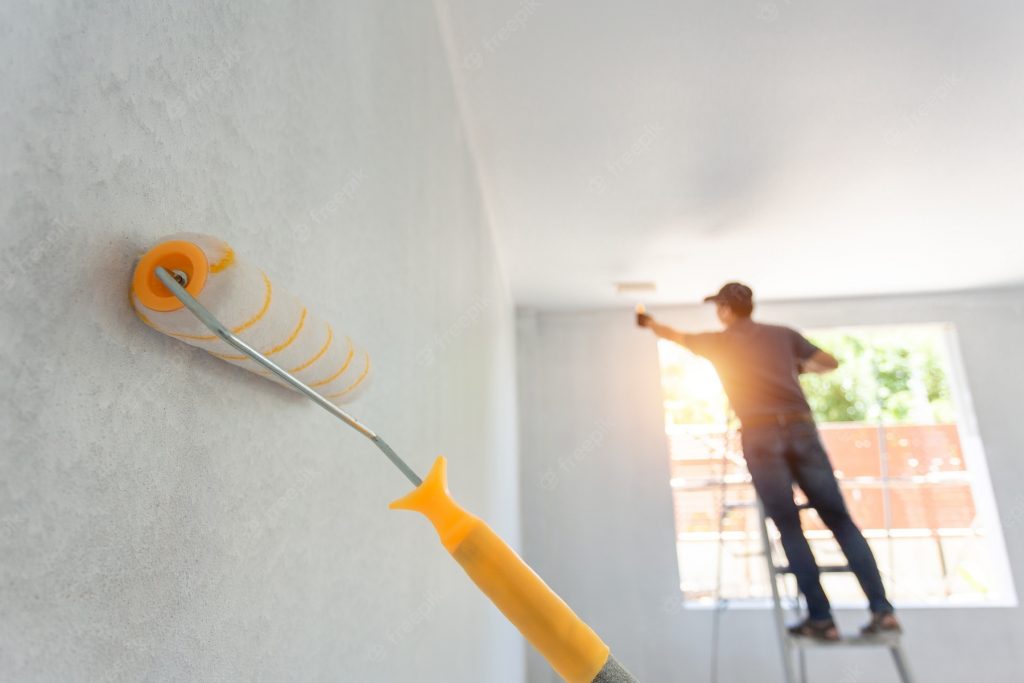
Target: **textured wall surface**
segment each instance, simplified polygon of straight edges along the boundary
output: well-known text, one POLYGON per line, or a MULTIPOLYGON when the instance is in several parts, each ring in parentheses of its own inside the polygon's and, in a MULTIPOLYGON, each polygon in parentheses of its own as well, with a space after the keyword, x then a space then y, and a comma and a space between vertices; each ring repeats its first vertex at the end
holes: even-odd
MULTIPOLYGON (((664 435, 656 343, 650 333, 636 329, 631 311, 585 313, 521 313, 519 319, 523 536, 526 559, 601 633, 621 661, 643 681, 703 681, 708 677, 711 612, 684 609, 679 588, 666 439, 664 435)), ((1019 416, 1019 384, 1024 372, 1024 289, 922 296, 765 304, 758 310, 759 319, 804 327, 949 321, 955 325, 1017 591, 1024 589, 1024 423, 1019 416)), ((1024 608, 904 609, 907 652, 919 681, 954 683, 973 680, 1000 683, 1024 681, 1024 608)), ((722 616, 721 682, 781 680, 781 666, 770 611, 737 609, 722 616)), ((897 680, 887 653, 880 650, 843 649, 809 655, 810 680, 874 683, 897 680)), ((655 316, 684 330, 717 329, 712 308, 704 306, 655 310, 655 316)), ((531 654, 528 679, 536 683, 554 681, 546 667, 531 654)), ((865 620, 864 612, 839 612, 840 626, 853 632, 865 620)))
POLYGON ((0 680, 83 680, 522 681, 522 641, 444 553, 426 522, 410 513, 388 512, 386 504, 409 489, 404 479, 365 441, 296 395, 148 329, 129 310, 127 294, 133 259, 153 239, 173 231, 196 230, 222 236, 325 318, 351 333, 376 359, 375 385, 351 409, 424 473, 437 452, 448 454, 454 495, 514 541, 517 535, 513 323, 430 3, 320 2, 5 2, 0 10, 0 379, 0 680))

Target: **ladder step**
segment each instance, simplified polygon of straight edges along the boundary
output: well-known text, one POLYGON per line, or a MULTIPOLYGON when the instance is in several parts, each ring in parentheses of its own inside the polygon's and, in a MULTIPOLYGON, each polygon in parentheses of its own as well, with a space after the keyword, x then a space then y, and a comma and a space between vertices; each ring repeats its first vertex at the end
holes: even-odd
POLYGON ((794 647, 802 648, 835 647, 882 647, 895 648, 900 646, 900 634, 896 633, 883 634, 866 636, 861 635, 844 637, 837 641, 829 641, 813 638, 788 636, 788 641, 794 647))
MULTIPOLYGON (((818 567, 821 573, 846 573, 852 571, 849 565, 827 565, 818 567)), ((782 574, 792 574, 793 572, 789 566, 779 566, 775 567, 775 572, 782 574)))
MULTIPOLYGON (((744 604, 763 605, 770 606, 773 602, 770 597, 760 597, 744 596, 733 598, 720 598, 715 601, 714 605, 727 604, 744 604)), ((785 604, 787 608, 797 606, 797 601, 792 598, 785 598, 779 601, 785 604)))
MULTIPOLYGON (((721 506, 724 510, 743 509, 753 509, 758 507, 758 501, 742 501, 740 502, 733 502, 725 503, 721 506)), ((813 509, 813 507, 810 503, 801 503, 796 506, 798 510, 804 510, 813 509)))
MULTIPOLYGON (((911 677, 902 647, 900 634, 890 632, 872 635, 852 635, 833 641, 828 641, 790 635, 785 625, 784 602, 797 609, 800 604, 799 598, 783 596, 779 586, 778 575, 794 574, 792 569, 787 565, 777 566, 773 554, 774 544, 763 508, 758 515, 761 522, 760 534, 763 548, 762 552, 745 552, 736 556, 741 557, 764 556, 771 577, 772 603, 784 667, 785 680, 796 681, 792 650, 798 650, 802 673, 800 680, 806 680, 804 648, 881 647, 888 648, 896 667, 901 683, 910 683, 911 677)), ((721 530, 732 510, 758 509, 760 504, 756 501, 722 502, 719 517, 721 530)), ((729 610, 730 603, 741 603, 751 599, 736 598, 733 602, 717 593, 715 605, 716 614, 729 610)), ((847 573, 852 571, 848 564, 819 566, 819 571, 823 573, 847 573)), ((814 508, 808 503, 799 503, 795 505, 800 512, 814 508)), ((719 553, 725 540, 719 535, 719 553)), ((721 584, 721 562, 719 562, 719 587, 721 584)))
POLYGON ((722 506, 723 510, 748 509, 752 509, 757 507, 757 501, 749 501, 747 502, 738 502, 724 503, 722 506))

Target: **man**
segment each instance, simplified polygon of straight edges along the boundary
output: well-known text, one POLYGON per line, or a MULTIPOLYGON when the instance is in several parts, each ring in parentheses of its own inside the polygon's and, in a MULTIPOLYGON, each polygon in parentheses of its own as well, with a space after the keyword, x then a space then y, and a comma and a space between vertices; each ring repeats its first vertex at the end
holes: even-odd
POLYGON ((657 336, 679 344, 713 362, 733 409, 742 424, 742 447, 755 490, 780 533, 785 554, 808 606, 808 618, 790 628, 790 634, 827 640, 838 640, 840 636, 832 617, 830 603, 820 583, 820 571, 801 527, 799 510, 793 499, 793 483, 798 484, 812 506, 834 535, 868 599, 872 620, 861 630, 865 636, 902 630, 888 600, 873 553, 849 514, 798 379, 800 372, 826 373, 838 367, 838 361, 790 328, 753 322, 753 290, 734 281, 723 286, 719 293, 704 300, 716 304, 717 316, 726 329, 722 332, 694 334, 680 332, 640 312, 637 317, 638 325, 651 329, 657 336))

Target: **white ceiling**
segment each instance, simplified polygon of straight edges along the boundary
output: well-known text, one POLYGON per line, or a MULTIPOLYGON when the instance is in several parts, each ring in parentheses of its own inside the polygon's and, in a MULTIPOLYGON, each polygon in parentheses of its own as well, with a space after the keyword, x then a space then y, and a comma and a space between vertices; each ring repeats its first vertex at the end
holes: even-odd
POLYGON ((659 294, 649 301, 693 302, 731 278, 747 281, 761 300, 958 289, 1024 281, 1024 2, 745 0, 542 1, 450 0, 441 6, 442 28, 448 33, 455 77, 504 262, 518 304, 543 307, 593 307, 624 303, 612 283, 623 280, 656 280, 659 294))

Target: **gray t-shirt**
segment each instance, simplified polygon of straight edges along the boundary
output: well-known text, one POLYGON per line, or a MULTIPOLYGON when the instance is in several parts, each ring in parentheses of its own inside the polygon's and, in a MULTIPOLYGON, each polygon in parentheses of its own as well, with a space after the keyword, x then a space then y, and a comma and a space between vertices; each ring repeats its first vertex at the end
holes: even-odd
POLYGON ((687 346, 693 352, 710 360, 716 369, 733 409, 741 421, 757 416, 804 413, 809 413, 810 409, 798 380, 799 364, 814 355, 819 349, 795 330, 786 327, 757 323, 745 318, 722 332, 687 335, 687 346))

